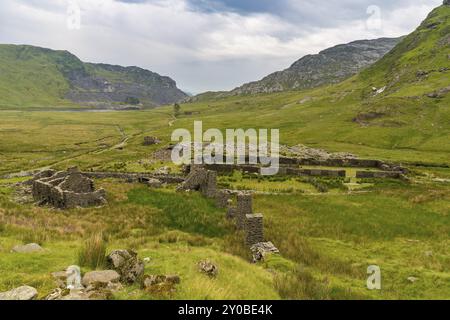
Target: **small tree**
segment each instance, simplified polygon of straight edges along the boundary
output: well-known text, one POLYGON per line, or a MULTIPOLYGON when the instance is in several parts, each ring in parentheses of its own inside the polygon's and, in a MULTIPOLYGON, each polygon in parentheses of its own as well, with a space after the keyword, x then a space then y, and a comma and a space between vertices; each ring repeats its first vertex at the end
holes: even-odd
POLYGON ((174 109, 174 116, 177 117, 181 114, 180 113, 181 108, 179 104, 177 103, 175 103, 173 107, 174 109))

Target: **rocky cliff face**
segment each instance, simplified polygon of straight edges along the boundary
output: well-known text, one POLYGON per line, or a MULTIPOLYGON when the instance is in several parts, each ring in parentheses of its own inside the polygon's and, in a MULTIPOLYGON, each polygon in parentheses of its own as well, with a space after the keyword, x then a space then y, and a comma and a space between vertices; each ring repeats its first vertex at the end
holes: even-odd
POLYGON ((321 52, 315 55, 307 55, 296 62, 290 67, 284 71, 276 72, 259 81, 246 84, 229 92, 233 95, 245 94, 268 93, 290 90, 298 90, 316 87, 329 84, 337 83, 356 74, 364 68, 376 62, 392 49, 402 38, 382 38, 374 40, 364 40, 352 42, 348 44, 339 45, 321 52))

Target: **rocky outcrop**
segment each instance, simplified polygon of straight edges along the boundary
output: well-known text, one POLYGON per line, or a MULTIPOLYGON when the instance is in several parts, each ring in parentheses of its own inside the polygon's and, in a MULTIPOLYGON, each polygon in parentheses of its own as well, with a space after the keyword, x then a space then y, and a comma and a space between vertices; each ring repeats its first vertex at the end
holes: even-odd
POLYGON ((95 271, 89 272, 85 274, 82 280, 82 284, 84 287, 95 286, 105 286, 105 287, 110 283, 118 283, 120 279, 120 276, 116 271, 112 270, 106 270, 102 271, 95 271))
POLYGON ((39 245, 35 243, 29 243, 31 244, 21 245, 20 245, 13 247, 11 251, 17 253, 32 253, 39 252, 43 251, 43 248, 39 245))
POLYGON ((163 105, 175 103, 187 98, 188 95, 178 89, 175 81, 168 77, 162 76, 156 73, 137 67, 124 67, 115 65, 101 64, 85 64, 86 73, 76 73, 68 77, 73 89, 65 96, 75 102, 79 103, 102 104, 106 105, 123 104, 131 106, 150 105, 163 105))
POLYGON ((117 272, 120 276, 120 282, 132 284, 142 279, 144 272, 145 265, 143 261, 138 258, 137 253, 131 250, 116 250, 107 255, 107 262, 109 267, 117 272))
POLYGON ((210 261, 206 260, 207 261, 200 261, 198 264, 199 271, 213 278, 217 276, 219 271, 218 267, 210 261))
POLYGON ((255 263, 260 261, 264 261, 265 257, 270 254, 279 254, 279 250, 274 246, 272 242, 261 242, 255 244, 250 247, 253 257, 253 262, 255 263))
POLYGON ((22 286, 17 288, 16 288, 6 292, 0 293, 0 300, 34 300, 38 295, 38 293, 36 289, 32 287, 28 286, 22 286))

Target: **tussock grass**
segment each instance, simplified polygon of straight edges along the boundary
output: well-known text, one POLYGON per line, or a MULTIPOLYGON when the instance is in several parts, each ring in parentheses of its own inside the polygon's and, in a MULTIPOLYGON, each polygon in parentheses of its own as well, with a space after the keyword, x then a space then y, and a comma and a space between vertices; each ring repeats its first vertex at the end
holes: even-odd
POLYGON ((104 237, 102 233, 95 233, 85 240, 83 244, 78 253, 78 264, 82 267, 87 267, 91 269, 100 269, 106 265, 106 260, 107 242, 104 237))

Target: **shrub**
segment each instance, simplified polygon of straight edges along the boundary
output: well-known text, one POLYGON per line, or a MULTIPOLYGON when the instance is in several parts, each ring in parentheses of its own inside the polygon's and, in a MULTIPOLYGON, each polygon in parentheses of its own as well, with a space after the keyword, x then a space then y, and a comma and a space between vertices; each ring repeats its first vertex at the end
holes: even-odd
POLYGON ((36 230, 32 232, 27 232, 22 235, 22 242, 25 244, 34 243, 38 244, 42 246, 45 242, 49 240, 49 237, 46 231, 42 230, 36 230))
POLYGON ((107 242, 104 238, 102 233, 96 233, 91 236, 85 241, 78 254, 78 264, 83 267, 87 267, 93 269, 97 269, 105 266, 106 262, 106 258, 107 242))

